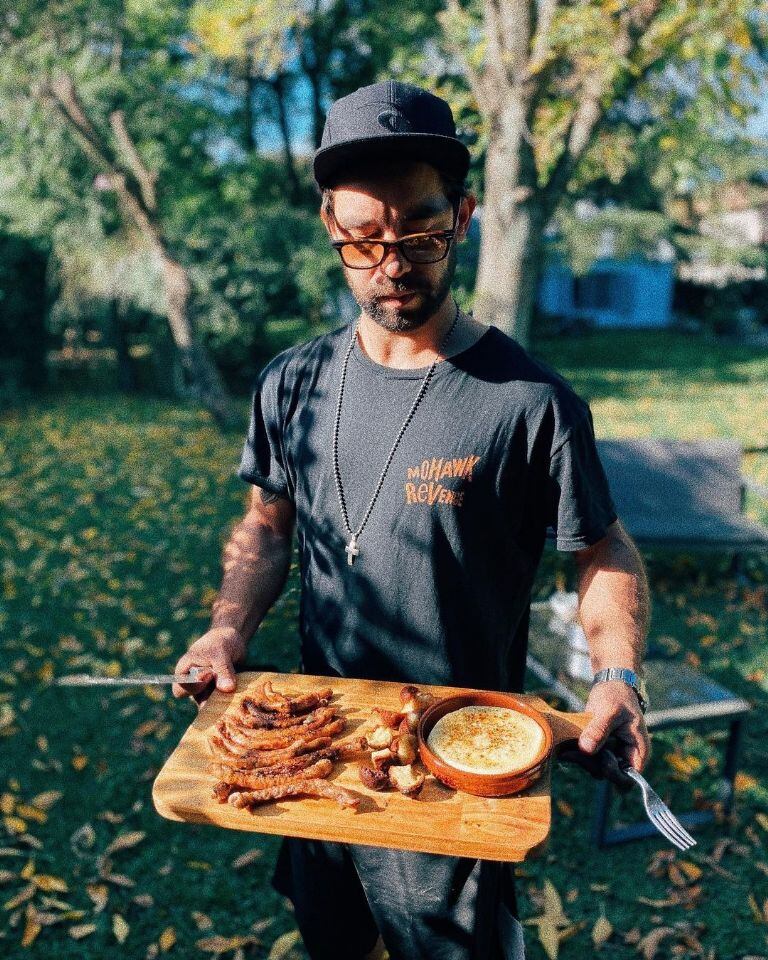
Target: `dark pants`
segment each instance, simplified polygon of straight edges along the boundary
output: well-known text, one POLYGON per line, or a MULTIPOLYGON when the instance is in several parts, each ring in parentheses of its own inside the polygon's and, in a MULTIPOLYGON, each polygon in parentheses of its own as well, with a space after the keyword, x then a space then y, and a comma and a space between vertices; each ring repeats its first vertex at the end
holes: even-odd
POLYGON ((283 842, 273 880, 274 887, 293 902, 297 924, 312 960, 361 960, 374 946, 380 933, 392 960, 524 960, 522 929, 517 918, 512 864, 409 852, 374 847, 286 838, 283 842))

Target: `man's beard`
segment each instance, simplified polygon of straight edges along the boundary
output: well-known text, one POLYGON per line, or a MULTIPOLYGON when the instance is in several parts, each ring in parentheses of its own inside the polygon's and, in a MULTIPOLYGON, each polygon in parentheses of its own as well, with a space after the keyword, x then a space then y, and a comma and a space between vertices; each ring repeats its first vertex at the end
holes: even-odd
POLYGON ((377 293, 376 298, 357 293, 350 283, 350 289, 356 301, 363 311, 380 326, 391 332, 406 332, 420 328, 436 313, 445 300, 451 288, 456 269, 457 259, 456 246, 452 244, 446 259, 444 271, 434 289, 415 286, 406 279, 402 285, 386 292, 390 295, 415 291, 421 295, 421 303, 416 307, 407 306, 403 309, 396 307, 387 308, 379 301, 383 294, 377 293))

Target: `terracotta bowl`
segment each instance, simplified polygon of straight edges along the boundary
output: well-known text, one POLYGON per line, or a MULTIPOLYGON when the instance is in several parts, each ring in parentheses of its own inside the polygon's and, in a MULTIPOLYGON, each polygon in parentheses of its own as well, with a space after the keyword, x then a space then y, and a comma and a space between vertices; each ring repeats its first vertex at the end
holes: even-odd
POLYGON ((479 691, 442 699, 425 710, 420 719, 418 730, 419 753, 424 766, 438 779, 452 788, 477 796, 496 797, 517 793, 531 786, 543 773, 552 752, 553 742, 552 730, 547 719, 541 712, 519 700, 512 694, 488 691, 479 691), (493 774, 472 773, 457 769, 438 757, 427 744, 428 737, 436 722, 450 712, 469 706, 496 706, 515 710, 534 719, 544 731, 544 743, 532 762, 516 770, 493 774))

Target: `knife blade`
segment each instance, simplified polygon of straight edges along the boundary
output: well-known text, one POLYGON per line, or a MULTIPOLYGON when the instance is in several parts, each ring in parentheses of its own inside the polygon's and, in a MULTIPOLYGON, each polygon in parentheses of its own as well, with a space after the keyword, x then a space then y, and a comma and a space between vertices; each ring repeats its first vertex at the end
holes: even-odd
POLYGON ((177 683, 181 684, 198 682, 198 677, 206 671, 202 668, 191 668, 188 674, 171 674, 167 675, 155 674, 141 674, 117 677, 93 676, 82 674, 76 674, 61 676, 55 679, 54 684, 64 686, 102 686, 159 685, 177 683))

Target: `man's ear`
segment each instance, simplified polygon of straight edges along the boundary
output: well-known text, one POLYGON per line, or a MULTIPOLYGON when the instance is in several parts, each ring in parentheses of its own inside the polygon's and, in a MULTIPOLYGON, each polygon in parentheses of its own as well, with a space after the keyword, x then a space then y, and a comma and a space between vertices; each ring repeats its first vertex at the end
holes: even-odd
POLYGON ((457 239, 461 240, 465 239, 473 213, 477 205, 477 199, 474 194, 468 193, 462 200, 457 225, 457 239))

